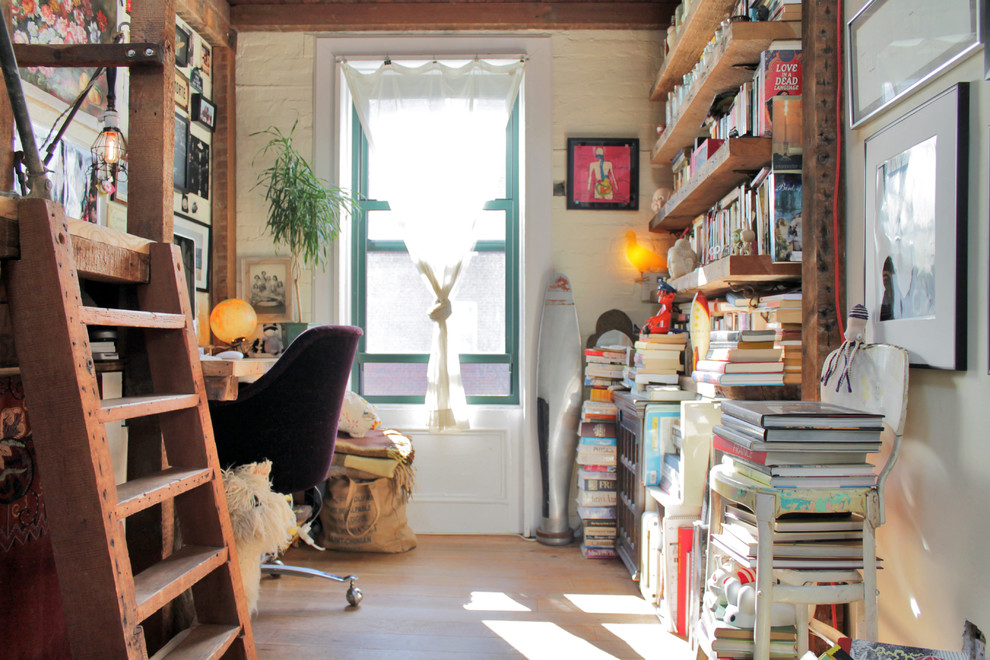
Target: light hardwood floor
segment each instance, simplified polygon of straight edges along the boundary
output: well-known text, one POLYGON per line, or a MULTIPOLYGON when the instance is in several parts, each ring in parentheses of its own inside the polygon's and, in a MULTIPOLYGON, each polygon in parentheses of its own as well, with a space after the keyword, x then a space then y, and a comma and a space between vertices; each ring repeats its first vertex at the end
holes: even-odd
POLYGON ((554 548, 512 536, 419 536, 417 549, 396 555, 320 552, 307 548, 292 548, 284 558, 286 563, 324 569, 340 574, 356 573, 365 597, 359 609, 346 608, 345 584, 302 578, 263 579, 258 613, 252 621, 260 658, 296 660, 335 658, 356 659, 528 658, 532 660, 578 660, 602 658, 684 660, 693 657, 686 642, 665 632, 620 561, 584 560, 576 545, 554 548))

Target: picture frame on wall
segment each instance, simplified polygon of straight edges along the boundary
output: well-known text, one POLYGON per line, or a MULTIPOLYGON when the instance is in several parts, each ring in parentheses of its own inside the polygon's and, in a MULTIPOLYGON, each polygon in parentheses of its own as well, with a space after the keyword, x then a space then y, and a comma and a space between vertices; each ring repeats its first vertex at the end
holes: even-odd
POLYGON ((212 60, 212 48, 204 41, 200 50, 200 67, 204 76, 211 76, 212 60))
POLYGON ((639 138, 575 138, 567 140, 567 208, 590 210, 638 210, 639 159, 639 138))
POLYGON ((871 0, 848 22, 846 27, 849 112, 851 127, 856 127, 917 87, 959 61, 980 45, 982 0, 945 0, 935 3, 925 0, 871 0))
POLYGON ((241 298, 248 301, 255 310, 259 323, 273 323, 293 321, 293 303, 290 291, 292 280, 292 260, 288 257, 272 257, 259 258, 241 258, 242 273, 241 298))
POLYGON ((957 370, 966 369, 966 252, 969 83, 959 83, 939 94, 866 139, 865 224, 865 303, 874 322, 874 340, 907 348, 912 366, 957 370))
POLYGON ((180 72, 175 72, 174 99, 175 105, 183 110, 188 111, 190 94, 190 88, 188 79, 180 72))
POLYGON ((173 235, 173 242, 178 245, 183 252, 183 263, 186 264, 187 256, 191 260, 194 286, 196 290, 209 291, 210 255, 210 242, 211 234, 209 226, 179 214, 174 214, 173 235), (175 238, 184 239, 176 242, 175 238))
POLYGON ((197 195, 205 200, 209 200, 210 190, 210 145, 194 135, 190 135, 188 169, 188 192, 197 195))
POLYGON ((188 192, 188 152, 190 132, 189 127, 189 120, 181 115, 176 114, 175 121, 174 136, 175 140, 173 170, 173 185, 174 189, 183 193, 188 192))
POLYGON ((186 67, 189 63, 189 57, 191 38, 191 34, 176 24, 175 67, 186 67))
POLYGON ((215 128, 216 114, 216 106, 208 100, 201 94, 193 94, 190 103, 190 115, 192 120, 201 124, 207 128, 212 132, 215 128))

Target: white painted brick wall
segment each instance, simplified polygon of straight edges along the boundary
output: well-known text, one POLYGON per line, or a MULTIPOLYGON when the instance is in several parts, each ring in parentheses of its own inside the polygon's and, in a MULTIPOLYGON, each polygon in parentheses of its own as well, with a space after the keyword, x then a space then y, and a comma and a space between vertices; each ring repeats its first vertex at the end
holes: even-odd
MULTIPOLYGON (((615 307, 628 313, 637 324, 655 312, 655 305, 639 302, 639 286, 633 282, 639 276, 625 258, 625 231, 635 230, 643 244, 651 244, 648 224, 652 213, 648 207, 654 190, 664 179, 664 172, 649 165, 649 152, 656 138, 655 126, 663 115, 663 105, 647 101, 660 61, 661 33, 654 31, 562 31, 553 33, 553 180, 565 181, 567 137, 638 137, 640 141, 640 209, 636 211, 567 211, 564 197, 553 198, 553 265, 572 279, 582 335, 592 334, 598 315, 615 307)), ((252 190, 260 167, 251 164, 264 139, 249 134, 275 123, 286 131, 297 117, 296 141, 305 154, 312 139, 314 39, 312 35, 272 33, 245 33, 240 35, 237 62, 237 117, 238 157, 237 162, 238 256, 267 256, 275 252, 264 228, 266 210, 261 189, 252 190)), ((308 320, 311 279, 306 273, 301 279, 303 320, 308 320)))

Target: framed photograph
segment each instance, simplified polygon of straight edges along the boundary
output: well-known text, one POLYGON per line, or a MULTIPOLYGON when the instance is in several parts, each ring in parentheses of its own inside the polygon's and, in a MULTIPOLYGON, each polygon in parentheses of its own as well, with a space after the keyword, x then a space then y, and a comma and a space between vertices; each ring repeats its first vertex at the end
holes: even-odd
POLYGON ((204 41, 200 50, 200 67, 204 76, 211 76, 212 58, 212 48, 204 41))
POLYGON ((980 44, 981 0, 944 0, 940 2, 925 0, 871 0, 847 23, 848 83, 850 126, 855 127, 916 87, 962 59, 980 44))
POLYGON ((191 98, 190 107, 190 115, 193 121, 199 122, 212 132, 215 128, 216 108, 211 102, 204 98, 202 94, 193 94, 191 98))
POLYGON ((208 200, 210 192, 210 145, 194 135, 191 135, 189 145, 188 178, 188 192, 208 200))
POLYGON ((175 105, 184 110, 188 111, 189 105, 190 91, 189 80, 182 74, 176 71, 175 75, 174 96, 175 105))
POLYGON ((268 257, 266 258, 241 258, 243 276, 241 297, 253 306, 257 314, 259 323, 272 323, 292 321, 292 299, 290 292, 292 274, 290 257, 268 257))
POLYGON ((175 138, 173 173, 173 181, 174 189, 184 193, 188 191, 188 158, 190 133, 189 128, 189 120, 176 113, 174 130, 175 138))
POLYGON ((567 147, 567 209, 618 210, 638 210, 638 182, 639 138, 568 138, 567 147))
POLYGON ((960 371, 966 369, 966 242, 969 84, 959 83, 904 115, 866 140, 865 231, 865 303, 875 324, 875 341, 902 346, 909 351, 911 365, 960 371))
POLYGON ((176 25, 175 64, 176 67, 184 67, 188 66, 191 41, 191 33, 176 25))
POLYGON ((190 71, 189 80, 190 87, 198 93, 202 94, 204 90, 202 73, 198 67, 195 67, 190 71))
POLYGON ((174 214, 173 242, 182 248, 184 267, 188 256, 193 269, 186 269, 187 273, 192 272, 195 290, 207 291, 209 287, 210 237, 210 227, 185 216, 174 214))

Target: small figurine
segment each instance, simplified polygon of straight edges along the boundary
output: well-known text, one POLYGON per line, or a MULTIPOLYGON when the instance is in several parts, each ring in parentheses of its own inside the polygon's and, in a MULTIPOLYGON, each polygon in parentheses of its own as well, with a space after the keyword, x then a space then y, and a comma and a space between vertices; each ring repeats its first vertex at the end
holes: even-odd
POLYGON ((750 228, 746 228, 741 231, 740 236, 742 242, 742 246, 740 254, 745 255, 751 255, 756 254, 755 246, 754 244, 756 237, 756 232, 750 228))
POLYGON ((697 256, 690 246, 688 240, 680 237, 670 249, 667 256, 668 262, 668 270, 672 278, 680 277, 694 270, 697 260, 697 256))
POLYGON ((282 341, 278 333, 278 327, 274 324, 265 324, 263 328, 264 339, 263 352, 269 355, 279 355, 283 349, 282 341))
POLYGON ((741 255, 743 250, 743 242, 741 236, 741 230, 737 228, 732 230, 730 249, 730 255, 741 255))
POLYGON ((651 204, 651 209, 654 213, 658 213, 660 210, 666 203, 672 195, 672 189, 665 187, 661 187, 654 192, 651 204))

